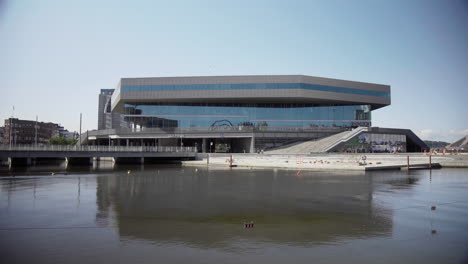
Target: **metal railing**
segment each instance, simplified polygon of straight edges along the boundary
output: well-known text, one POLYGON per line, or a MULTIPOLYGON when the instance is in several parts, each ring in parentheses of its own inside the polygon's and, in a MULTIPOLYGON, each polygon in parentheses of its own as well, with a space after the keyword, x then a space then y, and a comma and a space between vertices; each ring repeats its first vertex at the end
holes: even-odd
POLYGON ((184 146, 186 147, 174 146, 117 146, 81 145, 83 146, 75 145, 17 145, 13 146, 5 145, 0 145, 0 151, 39 151, 72 152, 76 151, 85 152, 197 152, 196 147, 184 146))

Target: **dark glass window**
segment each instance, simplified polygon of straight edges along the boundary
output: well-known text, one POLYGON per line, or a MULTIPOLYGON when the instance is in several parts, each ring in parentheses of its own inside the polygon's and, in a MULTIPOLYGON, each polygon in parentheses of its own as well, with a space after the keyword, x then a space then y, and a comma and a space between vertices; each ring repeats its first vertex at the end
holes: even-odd
POLYGON ((297 128, 338 126, 342 127, 369 126, 371 125, 369 106, 365 105, 337 106, 320 106, 288 104, 258 104, 241 105, 217 104, 213 105, 205 104, 180 104, 176 105, 166 104, 139 105, 129 104, 125 104, 124 111, 125 119, 130 127, 136 124, 142 127, 213 127, 218 125, 229 126, 256 126, 279 127, 299 127, 297 128))

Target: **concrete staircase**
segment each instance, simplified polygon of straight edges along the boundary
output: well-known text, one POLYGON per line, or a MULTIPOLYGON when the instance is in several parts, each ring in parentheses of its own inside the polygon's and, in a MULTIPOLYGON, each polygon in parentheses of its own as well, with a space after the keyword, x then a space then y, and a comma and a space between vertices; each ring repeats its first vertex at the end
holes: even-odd
POLYGON ((354 137, 360 133, 366 131, 368 131, 367 127, 360 127, 350 131, 346 131, 327 137, 317 140, 307 141, 290 145, 284 146, 280 148, 271 150, 264 153, 271 154, 308 154, 312 152, 326 152, 332 149, 341 143, 346 141, 354 137))
POLYGON ((332 141, 331 144, 327 145, 324 145, 323 152, 331 151, 334 148, 340 144, 349 140, 360 134, 360 133, 369 131, 369 128, 367 127, 359 127, 357 128, 356 128, 343 135, 342 137, 335 141, 332 141))

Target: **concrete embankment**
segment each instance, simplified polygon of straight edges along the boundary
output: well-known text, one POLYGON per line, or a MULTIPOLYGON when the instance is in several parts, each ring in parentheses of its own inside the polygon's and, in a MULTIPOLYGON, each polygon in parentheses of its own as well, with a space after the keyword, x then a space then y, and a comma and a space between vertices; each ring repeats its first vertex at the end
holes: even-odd
POLYGON ((257 167, 286 168, 320 170, 377 170, 400 169, 408 169, 408 164, 410 169, 449 167, 455 167, 468 168, 468 155, 424 155, 420 153, 384 154, 362 154, 364 153, 348 154, 325 153, 321 154, 299 155, 249 154, 198 154, 196 161, 184 161, 183 165, 204 166, 218 166, 257 167))

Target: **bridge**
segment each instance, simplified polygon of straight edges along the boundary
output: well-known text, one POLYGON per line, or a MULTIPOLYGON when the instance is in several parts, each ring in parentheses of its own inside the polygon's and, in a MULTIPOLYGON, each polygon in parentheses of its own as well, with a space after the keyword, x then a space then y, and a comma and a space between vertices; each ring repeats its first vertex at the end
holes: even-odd
POLYGON ((51 145, 40 145, 36 146, 30 145, 20 145, 14 146, 4 145, 0 145, 0 160, 8 160, 8 166, 19 164, 26 165, 31 165, 38 159, 64 159, 69 164, 92 164, 95 158, 110 158, 117 163, 145 163, 145 158, 160 159, 172 159, 176 160, 183 159, 195 159, 197 151, 195 147, 158 146, 105 146, 51 145))

